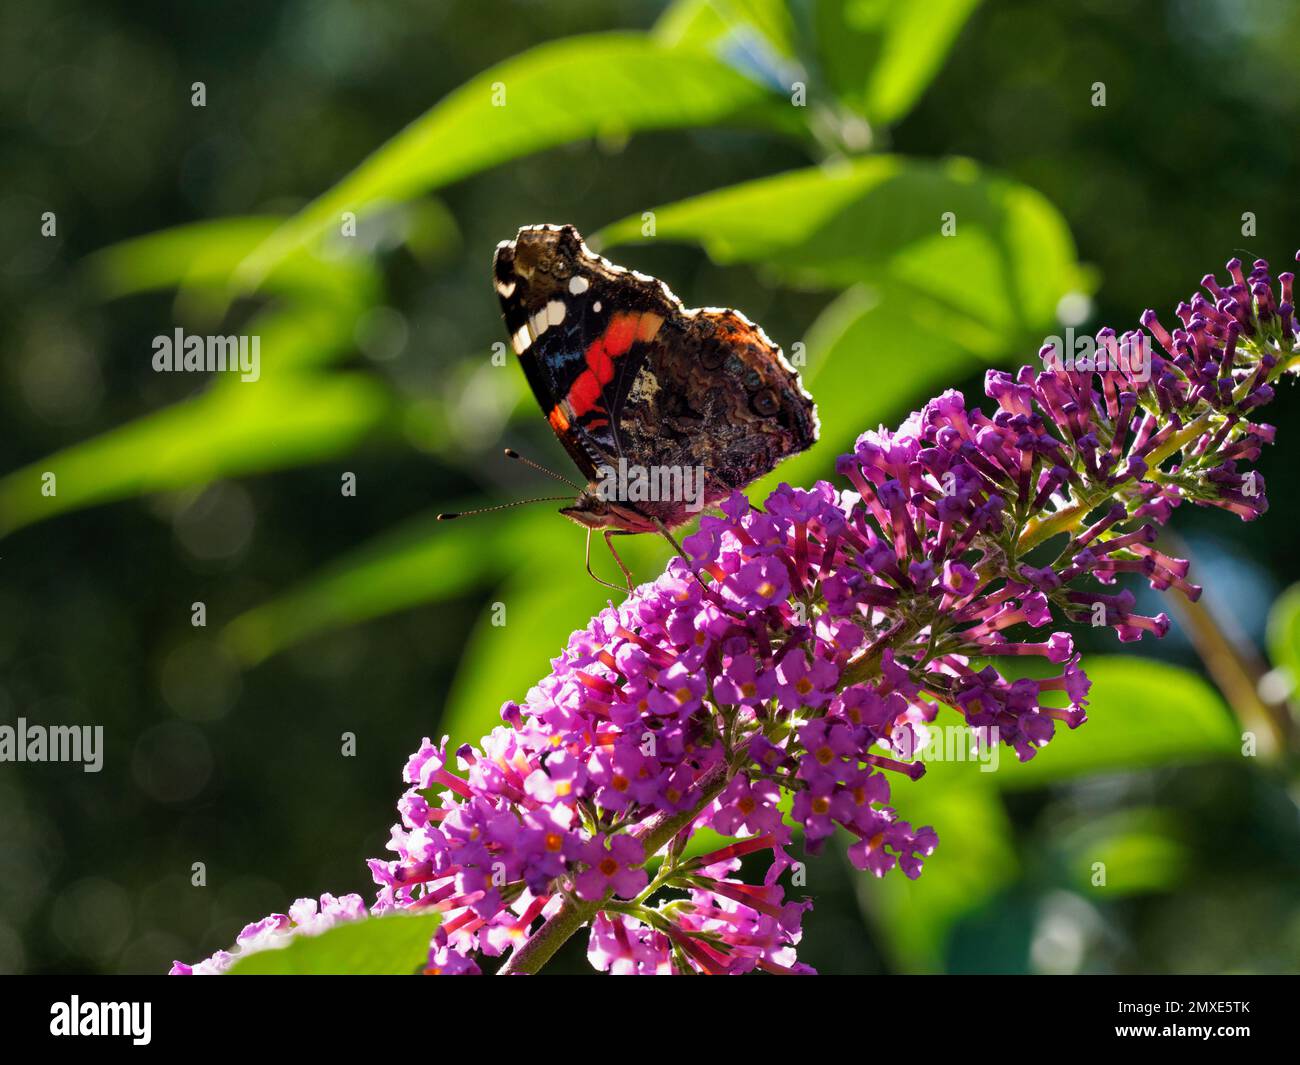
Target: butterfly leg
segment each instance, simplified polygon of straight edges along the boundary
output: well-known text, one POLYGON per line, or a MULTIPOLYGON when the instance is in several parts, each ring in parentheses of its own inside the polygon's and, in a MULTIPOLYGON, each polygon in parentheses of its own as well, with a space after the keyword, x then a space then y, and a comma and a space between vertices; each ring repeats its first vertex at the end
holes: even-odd
POLYGON ((676 553, 689 563, 691 560, 666 525, 658 518, 653 518, 656 529, 663 535, 674 549, 676 553))
POLYGON ((627 530, 617 529, 605 529, 604 534, 604 539, 613 557, 623 573, 627 583, 627 590, 631 592, 634 588, 634 581, 631 573, 613 546, 611 538, 615 535, 631 535, 627 530))
POLYGON ((654 520, 657 531, 664 536, 679 556, 686 560, 699 584, 707 590, 708 586, 692 564, 692 560, 686 553, 666 525, 660 519, 656 518, 654 520))
MULTIPOLYGON (((585 547, 584 560, 586 571, 591 578, 603 586, 622 592, 624 589, 601 578, 594 573, 591 567, 590 551, 591 529, 588 526, 585 547)), ((622 567, 628 579, 628 589, 632 588, 630 575, 619 559, 620 567, 622 567)), ((618 558, 611 545, 610 549, 616 559, 618 558)))

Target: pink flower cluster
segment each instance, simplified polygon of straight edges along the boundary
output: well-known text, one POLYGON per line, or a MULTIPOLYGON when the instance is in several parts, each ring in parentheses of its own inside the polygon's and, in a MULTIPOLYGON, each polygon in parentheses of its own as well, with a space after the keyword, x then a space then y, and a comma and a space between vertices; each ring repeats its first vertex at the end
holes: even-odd
MULTIPOLYGON (((1251 519, 1266 509, 1262 478, 1245 466, 1274 435, 1255 415, 1298 355, 1289 272, 1273 282, 1263 261, 1248 276, 1234 259, 1226 288, 1207 277, 1206 292, 1179 306, 1173 333, 1147 311, 1144 332, 1100 332, 1092 365, 1048 368, 987 375, 988 413, 947 391, 894 430, 867 431, 836 465, 845 487, 819 481, 808 491, 781 486, 758 508, 737 492, 683 544, 689 555, 575 632, 553 668, 478 746, 425 742, 408 763, 388 858, 369 863, 380 889, 374 911, 438 911, 444 919, 430 952, 429 973, 479 972, 479 960, 509 955, 501 972, 533 972, 580 926, 589 928, 589 958, 596 969, 618 973, 808 973, 795 956, 809 902, 786 891, 794 835, 813 853, 836 831, 847 834, 852 864, 879 877, 896 868, 914 879, 938 841, 932 828, 911 826, 894 808, 894 794, 922 776, 929 729, 946 708, 978 747, 1005 743, 1022 760, 1034 757, 1058 730, 1083 724, 1088 684, 1068 633, 1051 629, 1061 619, 1113 629, 1122 641, 1165 633, 1169 620, 1135 613, 1133 592, 1118 583, 1128 573, 1194 598, 1185 563, 1154 547, 1157 531, 1181 502, 1218 506, 1251 519), (1029 655, 1055 667, 1045 679, 1017 678, 1014 661, 1029 655), (697 839, 704 829, 738 840, 720 847, 697 839)), ((246 929, 245 949, 321 918, 306 907, 246 929)))

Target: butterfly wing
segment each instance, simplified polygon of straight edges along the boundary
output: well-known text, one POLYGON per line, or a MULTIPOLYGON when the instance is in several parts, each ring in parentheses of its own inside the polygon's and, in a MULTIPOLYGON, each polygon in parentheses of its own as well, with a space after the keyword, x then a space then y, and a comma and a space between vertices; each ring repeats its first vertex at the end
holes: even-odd
MULTIPOLYGON (((614 265, 589 251, 573 226, 532 226, 497 247, 493 276, 511 341, 532 390, 556 434, 590 483, 620 460, 644 468, 689 468, 703 473, 706 501, 711 503, 772 470, 783 458, 806 449, 817 439, 816 409, 778 347, 739 312, 719 309, 687 310, 661 281, 614 265)), ((627 508, 674 526, 688 518, 682 500, 639 501, 627 508)))
POLYGON ((659 282, 615 267, 588 251, 574 227, 536 226, 522 229, 515 240, 498 245, 494 265, 495 284, 512 345, 531 388, 554 432, 588 480, 597 479, 599 468, 616 461, 620 454, 617 416, 646 359, 648 347, 672 309, 659 282))

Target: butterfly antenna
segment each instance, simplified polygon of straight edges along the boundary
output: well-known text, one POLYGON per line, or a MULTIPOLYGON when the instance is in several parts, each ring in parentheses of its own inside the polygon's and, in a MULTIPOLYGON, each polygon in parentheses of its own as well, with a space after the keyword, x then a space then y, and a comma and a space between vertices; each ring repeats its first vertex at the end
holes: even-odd
POLYGON ((505 448, 504 453, 506 457, 520 462, 556 480, 569 485, 579 491, 583 490, 581 486, 565 477, 534 461, 526 458, 510 448, 505 448))
POLYGON ((538 497, 510 502, 492 506, 459 512, 449 512, 439 513, 435 518, 439 521, 449 521, 464 517, 499 511, 519 506, 542 502, 565 501, 572 502, 571 497, 566 495, 553 497, 538 497))

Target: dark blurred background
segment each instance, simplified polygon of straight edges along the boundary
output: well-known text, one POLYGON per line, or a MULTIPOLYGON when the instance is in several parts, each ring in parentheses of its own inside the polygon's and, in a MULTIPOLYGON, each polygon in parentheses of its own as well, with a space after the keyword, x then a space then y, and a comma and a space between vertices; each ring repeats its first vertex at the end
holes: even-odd
MULTIPOLYGON (((492 247, 526 221, 573 221, 586 231, 651 205, 809 163, 801 145, 768 133, 708 129, 644 133, 548 150, 439 190, 456 235, 430 258, 400 247, 385 259, 383 308, 358 329, 347 363, 383 378, 408 411, 397 431, 365 432, 325 460, 78 510, 18 529, 0 545, 0 718, 104 724, 107 756, 99 775, 60 765, 0 765, 0 971, 159 972, 227 945, 241 926, 304 895, 372 890, 363 859, 383 853, 405 755, 438 727, 466 641, 494 592, 490 583, 309 639, 251 665, 218 641, 220 627, 389 529, 454 500, 496 501, 547 487, 498 467, 501 442, 560 466, 562 455, 506 375, 470 379, 501 330, 486 271, 492 247), (479 397, 472 419, 443 411, 452 379, 479 397), (358 498, 340 497, 340 471, 358 474, 358 498), (207 603, 208 629, 190 626, 192 602, 207 603), (343 732, 357 735, 357 757, 338 756, 343 732), (193 862, 206 863, 207 888, 189 886, 193 862), (463 432, 465 462, 442 460, 463 432)), ((163 291, 105 302, 87 281, 84 257, 117 242, 190 221, 295 210, 447 93, 486 67, 548 38, 653 24, 663 5, 517 2, 82 3, 53 0, 0 13, 0 269, 4 341, 0 370, 0 470, 14 470, 184 396, 195 382, 162 380, 149 369, 149 338, 172 327, 174 294, 163 291), (56 210, 58 238, 40 239, 34 218, 56 210), (207 108, 190 106, 190 83, 206 82, 207 108)), ((889 133, 890 149, 918 156, 968 155, 1037 189, 1061 211, 1098 283, 1086 323, 1128 328, 1148 305, 1164 314, 1230 255, 1289 257, 1300 242, 1295 144, 1300 133, 1300 8, 1284 1, 996 2, 978 7, 919 105, 889 133), (1088 85, 1106 82, 1106 109, 1090 106, 1088 85), (1258 237, 1242 238, 1241 214, 1257 215, 1258 237)), ((1295 787, 1283 770, 1227 759, 1092 777, 1006 796, 1007 873, 949 926, 929 959, 899 953, 870 893, 832 848, 811 867, 817 902, 800 958, 830 973, 918 968, 1006 972, 1295 970, 1300 952, 1300 846, 1295 787), (1153 871, 1149 881, 1099 902, 1073 872, 1073 837, 1118 816, 1153 871)), ((1271 603, 1296 580, 1295 393, 1286 389, 1270 414, 1280 440, 1261 462, 1273 509, 1251 526, 1218 512, 1177 515, 1212 606, 1260 650, 1271 603)), ((777 338, 800 337, 826 296, 773 289, 758 270, 715 266, 697 248, 665 245, 618 258, 668 278, 687 304, 739 304, 777 338)), ((580 535, 552 519, 572 544, 572 572, 534 572, 533 582, 582 582, 580 535)), ((1141 652, 1199 670, 1192 648, 1177 634, 1141 652)), ((588 609, 558 596, 561 632, 584 623, 588 609)), ((528 538, 501 547, 486 530, 483 549, 531 554, 528 538)), ((938 830, 945 842, 964 831, 959 812, 938 830)), ((580 969, 583 944, 572 944, 564 963, 580 969)))

